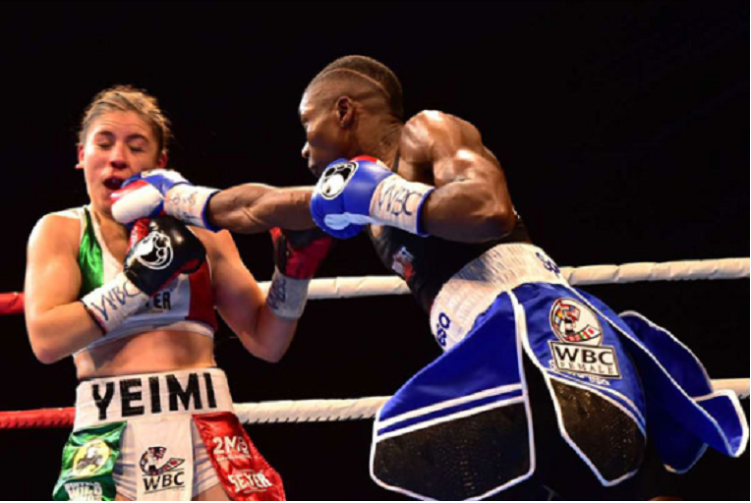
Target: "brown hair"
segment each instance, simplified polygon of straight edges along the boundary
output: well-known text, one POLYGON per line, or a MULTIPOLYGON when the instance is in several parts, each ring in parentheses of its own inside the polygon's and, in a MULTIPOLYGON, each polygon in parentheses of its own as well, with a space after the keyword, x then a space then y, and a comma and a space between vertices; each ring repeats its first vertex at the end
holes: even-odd
POLYGON ((84 113, 78 135, 79 144, 83 146, 88 129, 94 120, 106 113, 119 111, 126 112, 136 112, 151 128, 158 142, 158 156, 167 153, 167 147, 171 137, 170 121, 166 117, 158 105, 157 99, 143 90, 137 89, 129 85, 118 85, 99 92, 89 105, 84 113))

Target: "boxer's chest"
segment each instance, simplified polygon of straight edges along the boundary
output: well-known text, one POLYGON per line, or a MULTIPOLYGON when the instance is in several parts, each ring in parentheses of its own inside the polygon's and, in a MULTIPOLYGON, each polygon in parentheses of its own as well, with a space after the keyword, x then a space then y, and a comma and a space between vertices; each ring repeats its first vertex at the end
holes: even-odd
POLYGON ((114 224, 103 223, 100 227, 101 234, 104 245, 114 259, 120 263, 124 261, 128 246, 128 240, 126 234, 121 226, 114 224))

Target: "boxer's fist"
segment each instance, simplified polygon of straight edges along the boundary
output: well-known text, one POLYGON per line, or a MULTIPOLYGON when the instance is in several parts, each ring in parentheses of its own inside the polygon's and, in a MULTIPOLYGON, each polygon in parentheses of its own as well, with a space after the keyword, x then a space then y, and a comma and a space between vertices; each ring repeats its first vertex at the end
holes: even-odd
POLYGON ((274 261, 277 268, 283 275, 296 279, 309 279, 314 276, 318 268, 328 253, 333 244, 333 239, 325 234, 318 228, 302 231, 291 231, 274 228, 270 230, 274 248, 274 261))
POLYGON ((387 166, 374 158, 362 156, 355 158, 350 161, 338 160, 327 167, 316 186, 311 201, 311 212, 313 219, 320 228, 335 237, 344 239, 355 236, 368 224, 373 223, 395 227, 418 235, 425 236, 420 223, 421 209, 434 187, 421 183, 407 180, 389 170, 387 166))
POLYGON ((164 169, 157 169, 141 172, 127 179, 119 190, 113 192, 111 196, 113 218, 124 225, 130 225, 137 220, 143 218, 153 218, 163 213, 165 197, 168 191, 178 184, 188 184, 189 182, 176 171, 164 169))
POLYGON ((219 191, 214 188, 194 186, 175 170, 155 169, 137 174, 127 180, 119 190, 114 192, 111 197, 113 218, 122 224, 129 225, 141 218, 151 218, 163 214, 171 216, 187 224, 201 227, 214 231, 218 229, 209 222, 206 213, 210 199, 219 191))
POLYGON ((374 159, 361 157, 350 161, 339 159, 328 166, 317 183, 311 201, 311 214, 317 225, 328 234, 341 239, 351 238, 361 232, 365 225, 376 222, 370 218, 370 206, 373 195, 380 182, 394 174, 374 159))
POLYGON ((201 242, 184 224, 168 216, 161 216, 150 220, 139 220, 133 227, 131 234, 131 247, 125 258, 123 270, 126 277, 140 290, 151 297, 181 273, 192 273, 199 269, 205 260, 206 250, 201 242))

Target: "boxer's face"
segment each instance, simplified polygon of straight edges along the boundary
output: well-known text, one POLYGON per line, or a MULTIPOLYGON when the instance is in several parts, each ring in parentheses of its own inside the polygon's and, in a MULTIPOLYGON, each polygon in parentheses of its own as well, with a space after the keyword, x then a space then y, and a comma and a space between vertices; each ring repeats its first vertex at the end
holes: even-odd
POLYGON ((326 167, 332 162, 343 157, 349 157, 350 146, 352 142, 350 132, 342 126, 337 110, 334 105, 328 106, 329 100, 324 99, 320 90, 320 86, 313 86, 306 91, 302 98, 299 109, 300 119, 306 134, 306 141, 301 154, 307 160, 309 169, 318 178, 326 167))
POLYGON ((113 191, 118 189, 124 180, 144 170, 166 166, 166 155, 159 155, 157 139, 148 124, 135 112, 118 112, 106 113, 97 118, 89 125, 84 144, 78 146, 79 168, 84 170, 88 195, 95 208, 107 214, 111 211, 110 196, 113 191))

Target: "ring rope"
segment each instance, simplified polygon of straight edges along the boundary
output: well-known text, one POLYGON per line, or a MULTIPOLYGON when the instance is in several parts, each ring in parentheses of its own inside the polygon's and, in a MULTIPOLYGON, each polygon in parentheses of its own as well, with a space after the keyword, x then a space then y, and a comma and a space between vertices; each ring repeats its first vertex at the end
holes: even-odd
MULTIPOLYGON (((390 397, 368 397, 356 399, 319 400, 276 401, 235 404, 235 411, 242 424, 281 423, 324 422, 371 419, 390 397)), ((74 407, 0 412, 0 429, 63 428, 72 427, 74 419, 74 407)), ((723 379, 712 381, 715 390, 729 390, 735 393, 741 398, 749 398, 749 379, 723 379)))
MULTIPOLYGON (((616 265, 601 265, 561 268, 561 272, 571 285, 617 284, 648 281, 723 280, 749 278, 751 270, 751 259, 747 258, 717 259, 657 263, 651 262, 616 265)), ((410 293, 406 283, 398 276, 365 276, 363 277, 346 277, 315 279, 311 282, 309 289, 309 299, 351 298, 384 295, 400 295, 410 293)), ((264 289, 268 289, 269 282, 258 283, 264 289)))
MULTIPOLYGON (((656 263, 634 263, 619 265, 603 265, 561 268, 561 272, 572 285, 612 284, 645 281, 710 280, 749 278, 751 266, 751 258, 730 258, 656 263)), ((283 401, 235 404, 237 414, 243 423, 322 422, 372 418, 389 397, 371 397, 359 399, 283 401)), ((409 290, 403 280, 394 276, 369 276, 318 279, 311 281, 309 298, 324 299, 406 294, 409 290)), ((73 407, 0 412, 0 429, 31 428, 59 428, 72 426, 75 413, 73 407)), ((725 379, 712 381, 715 390, 731 390, 742 398, 749 398, 749 379, 725 379)), ((23 293, 0 294, 0 315, 23 313, 23 293)), ((260 287, 268 289, 269 282, 262 282, 260 287)))
MULTIPOLYGON (((646 281, 717 280, 749 278, 751 268, 751 258, 727 258, 719 259, 680 261, 657 263, 651 262, 616 265, 600 265, 562 268, 561 272, 572 285, 616 284, 646 281)), ((309 286, 309 299, 329 299, 408 294, 409 290, 405 282, 397 276, 365 276, 361 277, 343 277, 314 279, 309 286)), ((0 315, 23 314, 23 293, 0 293, 0 315)), ((269 289, 270 282, 262 282, 258 285, 265 291, 269 289)))
POLYGON ((5 315, 22 314, 24 309, 24 294, 17 292, 11 292, 9 293, 4 293, 0 294, 0 315, 5 315))

